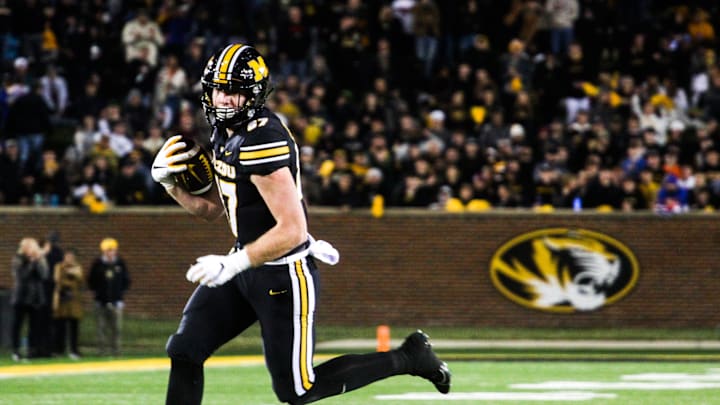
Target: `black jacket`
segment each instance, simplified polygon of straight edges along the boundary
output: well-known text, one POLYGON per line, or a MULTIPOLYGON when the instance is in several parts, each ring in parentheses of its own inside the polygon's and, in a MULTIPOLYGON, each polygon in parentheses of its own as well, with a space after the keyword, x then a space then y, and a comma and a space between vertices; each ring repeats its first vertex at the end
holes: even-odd
POLYGON ((95 301, 103 304, 110 303, 115 303, 123 300, 123 295, 130 285, 130 278, 124 259, 118 258, 113 262, 106 262, 101 258, 97 258, 92 264, 88 281, 89 288, 95 293, 95 301))
POLYGON ((17 254, 13 258, 11 262, 12 271, 15 279, 15 283, 11 298, 11 304, 16 305, 24 305, 39 308, 48 304, 46 298, 44 282, 51 278, 47 262, 44 258, 34 261, 21 254, 17 254))
POLYGON ((46 135, 51 132, 50 111, 43 98, 37 93, 30 92, 18 98, 9 108, 6 126, 6 132, 11 138, 19 135, 36 134, 41 133, 46 135))

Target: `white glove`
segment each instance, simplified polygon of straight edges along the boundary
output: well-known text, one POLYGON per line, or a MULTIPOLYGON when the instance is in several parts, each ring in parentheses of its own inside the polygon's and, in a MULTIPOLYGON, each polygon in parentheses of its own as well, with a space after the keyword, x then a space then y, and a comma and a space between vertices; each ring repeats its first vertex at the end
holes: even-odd
POLYGON ((187 160, 193 156, 198 152, 199 148, 194 148, 187 152, 176 153, 185 149, 186 143, 180 141, 182 135, 176 135, 167 139, 163 146, 158 152, 154 160, 151 171, 152 178, 163 186, 167 191, 175 186, 175 181, 172 174, 183 172, 188 169, 186 164, 176 164, 187 160))
POLYGON ((187 280, 194 283, 198 282, 202 285, 210 287, 216 287, 225 283, 241 272, 250 268, 251 264, 250 260, 245 249, 243 249, 238 252, 228 255, 208 255, 197 258, 196 263, 190 267, 186 274, 187 280))

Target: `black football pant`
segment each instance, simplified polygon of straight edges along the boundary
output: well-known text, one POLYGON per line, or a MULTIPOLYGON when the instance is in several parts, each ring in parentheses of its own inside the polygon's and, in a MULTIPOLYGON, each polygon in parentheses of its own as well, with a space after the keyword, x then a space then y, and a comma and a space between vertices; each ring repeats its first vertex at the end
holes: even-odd
POLYGON ((243 272, 224 285, 214 288, 198 286, 186 306, 177 332, 170 337, 166 348, 172 362, 167 398, 167 405, 199 404, 202 397, 203 381, 202 364, 213 352, 246 329, 256 321, 260 322, 267 368, 272 378, 273 389, 280 401, 296 404, 306 403, 361 387, 369 383, 400 372, 399 357, 393 352, 343 356, 329 361, 314 368, 312 362, 314 350, 314 316, 319 288, 319 275, 313 260, 309 257, 285 264, 266 265, 243 272))

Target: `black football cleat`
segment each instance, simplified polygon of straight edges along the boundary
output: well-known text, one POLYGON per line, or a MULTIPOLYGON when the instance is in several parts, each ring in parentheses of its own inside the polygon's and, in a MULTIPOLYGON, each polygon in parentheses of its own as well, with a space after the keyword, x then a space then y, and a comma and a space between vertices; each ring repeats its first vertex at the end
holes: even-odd
POLYGON ((409 366, 409 374, 422 377, 430 381, 440 393, 446 394, 450 391, 451 379, 452 375, 446 363, 438 359, 436 355, 433 351, 428 336, 420 330, 419 330, 406 337, 404 342, 398 350, 406 356, 408 366, 409 366))

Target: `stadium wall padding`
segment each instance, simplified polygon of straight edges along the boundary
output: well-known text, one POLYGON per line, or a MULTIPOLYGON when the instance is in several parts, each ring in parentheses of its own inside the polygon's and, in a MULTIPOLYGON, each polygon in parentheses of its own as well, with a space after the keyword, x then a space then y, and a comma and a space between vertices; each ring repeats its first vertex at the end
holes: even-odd
MULTIPOLYGON (((383 218, 374 218, 365 211, 342 212, 338 210, 314 209, 310 211, 310 230, 316 238, 331 241, 341 253, 340 263, 333 267, 320 263, 322 278, 320 304, 316 318, 319 323, 339 325, 441 325, 486 327, 667 328, 714 328, 720 325, 720 215, 657 216, 652 214, 585 214, 563 213, 544 214, 520 213, 452 214, 428 211, 388 210, 383 218), (635 255, 639 264, 639 277, 631 290, 615 302, 595 310, 566 313, 550 313, 520 305, 501 294, 491 281, 489 267, 491 257, 507 241, 532 230, 556 227, 593 230, 619 240, 635 255)), ((232 237, 225 222, 207 223, 174 208, 116 209, 100 216, 71 209, 0 208, 0 289, 11 289, 10 261, 20 239, 26 236, 42 238, 52 230, 60 231, 62 246, 79 248, 79 257, 86 271, 99 250, 100 239, 109 236, 119 240, 121 255, 128 264, 132 279, 132 287, 126 297, 126 313, 130 316, 149 318, 178 318, 193 288, 183 275, 196 257, 207 254, 224 254, 232 246, 232 237)), ((90 308, 91 294, 86 292, 86 305, 90 308)))

